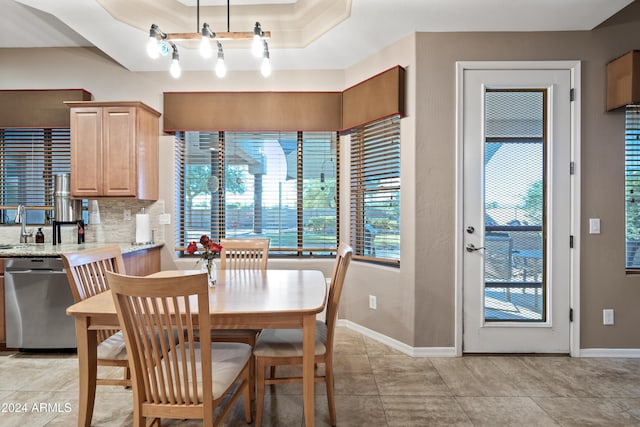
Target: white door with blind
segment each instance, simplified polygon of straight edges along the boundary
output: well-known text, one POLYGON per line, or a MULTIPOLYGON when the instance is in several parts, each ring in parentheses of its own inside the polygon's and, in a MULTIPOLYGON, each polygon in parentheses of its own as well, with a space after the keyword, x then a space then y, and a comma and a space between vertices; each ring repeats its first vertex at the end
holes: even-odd
POLYGON ((462 296, 462 351, 466 353, 530 353, 568 353, 570 349, 570 333, 572 186, 571 164, 572 160, 572 116, 570 94, 572 83, 572 68, 549 69, 465 69, 459 74, 461 92, 462 170, 461 248, 462 296))

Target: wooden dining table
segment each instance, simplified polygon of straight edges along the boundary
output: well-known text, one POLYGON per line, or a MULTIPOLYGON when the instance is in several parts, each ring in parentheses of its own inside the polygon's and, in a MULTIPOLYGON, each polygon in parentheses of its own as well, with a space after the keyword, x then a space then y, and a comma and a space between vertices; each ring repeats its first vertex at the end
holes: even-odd
MULTIPOLYGON (((218 270, 216 285, 209 290, 210 310, 212 328, 227 329, 303 328, 303 394, 305 423, 307 427, 314 427, 314 360, 316 315, 324 309, 327 295, 327 287, 323 273, 315 270, 272 270, 260 271, 238 270, 218 270)), ((75 318, 79 367, 79 393, 78 426, 90 426, 95 401, 97 363, 97 331, 101 329, 120 329, 114 302, 109 290, 68 307, 67 314, 75 318)), ((148 277, 200 274, 195 270, 174 270, 155 273, 148 277)))

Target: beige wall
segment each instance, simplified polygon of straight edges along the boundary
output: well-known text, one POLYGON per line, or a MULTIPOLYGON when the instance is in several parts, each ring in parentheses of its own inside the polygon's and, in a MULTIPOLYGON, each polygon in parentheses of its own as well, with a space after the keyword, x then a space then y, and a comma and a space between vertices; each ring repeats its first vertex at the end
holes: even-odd
POLYGON ((639 348, 640 342, 637 326, 640 322, 640 276, 628 276, 624 272, 624 112, 605 113, 606 62, 634 48, 640 48, 640 3, 627 8, 625 18, 588 32, 518 33, 422 33, 417 35, 417 51, 416 114, 419 119, 416 127, 417 155, 416 181, 420 183, 416 204, 416 291, 415 346, 437 347, 454 345, 454 280, 455 146, 455 61, 528 60, 580 60, 582 69, 581 108, 581 148, 582 158, 578 165, 582 174, 580 304, 581 348, 639 348), (592 217, 602 218, 602 235, 590 235, 585 228, 592 217), (615 308, 615 326, 602 326, 603 308, 615 308))
MULTIPOLYGON (((406 69, 406 117, 401 120, 401 217, 400 221, 401 243, 401 268, 384 267, 366 263, 353 262, 348 273, 349 285, 343 290, 343 317, 357 324, 409 345, 414 346, 415 302, 414 274, 415 228, 415 135, 415 84, 416 78, 415 55, 415 36, 410 36, 400 41, 346 70, 345 75, 345 86, 349 87, 369 77, 399 64, 406 69), (377 310, 369 309, 368 295, 375 295, 377 300, 377 310)), ((349 190, 348 174, 342 174, 345 181, 341 187, 343 199, 340 206, 349 206, 349 190)), ((343 141, 343 158, 348 159, 348 138, 343 141)), ((343 209, 341 219, 343 224, 348 224, 350 214, 343 209)), ((348 227, 342 227, 342 232, 348 232, 348 227)), ((348 239, 348 235, 343 235, 342 239, 348 239)))
MULTIPOLYGON (((636 325, 640 323, 640 311, 635 307, 640 298, 640 276, 626 276, 624 268, 624 116, 622 112, 604 113, 605 63, 640 44, 640 3, 627 9, 633 16, 589 32, 522 33, 420 33, 399 41, 346 70, 274 72, 266 81, 256 72, 230 72, 225 80, 218 80, 212 73, 184 71, 181 80, 174 80, 166 73, 130 73, 94 49, 0 49, 0 89, 83 88, 93 93, 95 100, 139 100, 162 112, 162 91, 306 90, 329 91, 341 90, 395 65, 407 68, 407 117, 402 120, 401 268, 392 268, 354 262, 349 272, 341 314, 353 322, 414 347, 453 347, 455 323, 454 243, 455 193, 455 61, 487 60, 582 60, 582 156, 582 225, 591 217, 602 218, 602 234, 593 236, 581 230, 581 348, 640 348, 640 334, 636 333, 636 325), (602 308, 613 308, 616 312, 616 326, 601 326, 602 308), (378 310, 367 309, 369 293, 377 296, 378 310)), ((161 195, 167 212, 173 212, 173 154, 172 137, 161 137, 161 195)), ((172 225, 165 228, 167 248, 163 251, 163 268, 190 266, 174 259, 172 225)), ((320 268, 329 273, 330 262, 307 260, 297 263, 275 260, 271 266, 320 268)), ((342 195, 342 206, 348 206, 348 194, 346 190, 342 195)), ((348 189, 347 174, 343 174, 343 189, 348 189)), ((343 223, 348 220, 346 209, 341 211, 343 223)), ((346 139, 343 149, 348 154, 346 139)))

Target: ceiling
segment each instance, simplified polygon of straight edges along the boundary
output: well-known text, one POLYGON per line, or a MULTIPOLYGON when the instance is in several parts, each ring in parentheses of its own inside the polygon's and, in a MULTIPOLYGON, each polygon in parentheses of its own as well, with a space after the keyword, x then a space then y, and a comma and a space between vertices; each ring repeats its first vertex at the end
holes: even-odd
MULTIPOLYGON (((272 31, 269 47, 273 69, 344 69, 414 32, 591 30, 635 0, 230 0, 229 21, 227 23, 227 0, 200 0, 200 23, 208 22, 215 31, 252 31, 254 22, 259 20, 264 31, 272 31)), ((151 60, 145 51, 151 23, 158 24, 164 32, 195 32, 198 26, 196 0, 0 0, 0 48, 95 46, 130 71, 167 71, 170 57, 151 60)), ((225 58, 229 70, 252 70, 257 68, 256 59, 247 53, 247 43, 240 41, 224 42, 225 58)), ((188 45, 179 45, 182 68, 186 70, 212 70, 213 63, 200 58, 197 50, 188 45)))

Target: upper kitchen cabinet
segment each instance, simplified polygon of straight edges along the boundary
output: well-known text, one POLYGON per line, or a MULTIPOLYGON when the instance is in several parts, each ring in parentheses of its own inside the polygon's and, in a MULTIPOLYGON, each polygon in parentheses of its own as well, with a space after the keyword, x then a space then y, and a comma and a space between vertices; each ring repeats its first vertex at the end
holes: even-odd
POLYGON ((158 200, 159 112, 140 102, 94 102, 66 102, 70 109, 71 153, 70 177, 71 185, 71 197, 84 199, 103 198, 133 198, 143 200, 158 200))
POLYGON ((635 50, 627 53, 613 60, 607 64, 607 111, 611 111, 630 104, 638 104, 640 101, 640 51, 635 50))

